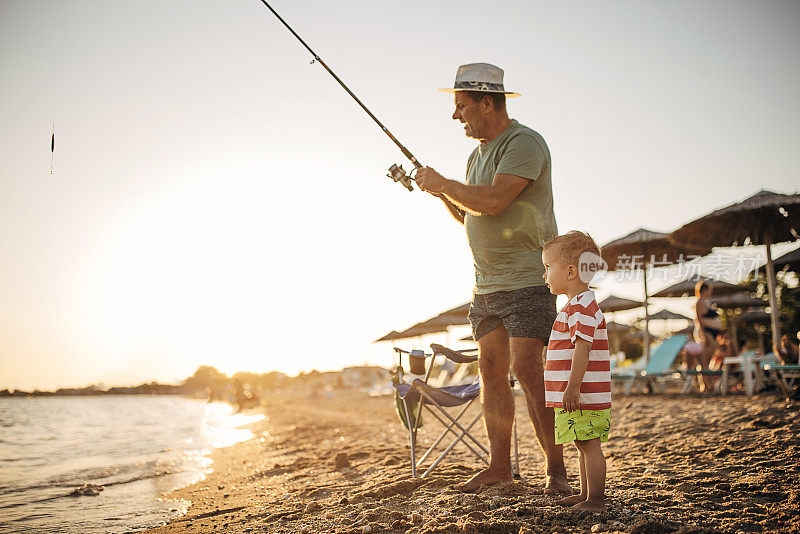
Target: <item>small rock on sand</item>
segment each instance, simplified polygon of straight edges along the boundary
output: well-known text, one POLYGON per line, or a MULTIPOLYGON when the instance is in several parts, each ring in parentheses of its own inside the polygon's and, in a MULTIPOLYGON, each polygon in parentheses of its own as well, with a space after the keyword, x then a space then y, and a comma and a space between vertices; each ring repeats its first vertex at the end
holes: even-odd
POLYGON ((84 484, 83 486, 79 487, 72 491, 69 495, 72 496, 99 496, 100 492, 104 490, 104 487, 93 484, 84 484))
POLYGON ((313 500, 315 501, 311 501, 306 505, 305 510, 306 513, 311 513, 321 509, 322 508, 321 504, 317 501, 313 500))

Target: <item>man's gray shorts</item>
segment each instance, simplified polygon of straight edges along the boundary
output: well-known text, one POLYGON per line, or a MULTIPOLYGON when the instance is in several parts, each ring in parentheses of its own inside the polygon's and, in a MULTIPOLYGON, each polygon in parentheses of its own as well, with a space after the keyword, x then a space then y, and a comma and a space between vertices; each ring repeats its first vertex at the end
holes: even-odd
POLYGON ((556 296, 552 294, 546 286, 537 286, 509 291, 503 291, 487 294, 474 294, 469 313, 469 319, 472 326, 473 336, 476 341, 501 325, 505 327, 509 337, 543 338, 548 340, 556 315, 556 296))

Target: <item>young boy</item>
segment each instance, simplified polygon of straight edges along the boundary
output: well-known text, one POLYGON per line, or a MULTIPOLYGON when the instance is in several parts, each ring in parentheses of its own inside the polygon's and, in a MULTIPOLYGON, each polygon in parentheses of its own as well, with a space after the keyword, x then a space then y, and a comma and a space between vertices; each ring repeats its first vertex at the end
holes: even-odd
POLYGON ((602 511, 606 509, 604 492, 606 465, 600 442, 608 440, 610 425, 611 391, 610 359, 606 325, 603 315, 588 284, 595 271, 590 265, 601 261, 599 248, 588 234, 575 231, 550 239, 544 246, 542 256, 545 269, 544 278, 552 294, 566 294, 570 302, 558 313, 549 338, 545 371, 545 384, 546 406, 555 408, 556 445, 574 441, 579 451, 581 494, 558 500, 559 504, 592 511, 602 511))

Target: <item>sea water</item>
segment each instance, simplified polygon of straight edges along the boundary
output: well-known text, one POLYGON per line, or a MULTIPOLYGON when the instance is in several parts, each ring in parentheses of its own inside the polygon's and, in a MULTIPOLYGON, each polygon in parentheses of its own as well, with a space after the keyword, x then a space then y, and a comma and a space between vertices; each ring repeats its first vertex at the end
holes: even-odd
POLYGON ((210 450, 252 438, 252 432, 239 426, 264 417, 234 414, 231 405, 173 396, 103 395, 101 396, 0 398, 0 533, 127 533, 159 525, 187 510, 188 502, 160 500, 161 493, 200 481, 211 469, 210 450), (105 488, 96 496, 71 496, 71 492, 85 484, 94 484, 105 488))

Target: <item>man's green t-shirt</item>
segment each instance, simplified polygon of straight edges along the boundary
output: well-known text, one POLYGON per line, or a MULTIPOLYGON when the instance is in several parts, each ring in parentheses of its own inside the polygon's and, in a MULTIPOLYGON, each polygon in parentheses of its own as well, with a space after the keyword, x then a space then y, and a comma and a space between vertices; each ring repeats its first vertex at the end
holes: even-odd
POLYGON ((465 214, 465 226, 475 265, 475 293, 484 294, 544 285, 541 253, 544 242, 558 233, 553 208, 550 153, 542 135, 512 119, 511 124, 495 139, 475 149, 468 159, 466 185, 492 185, 495 174, 510 174, 531 180, 505 211, 498 216, 465 214))

